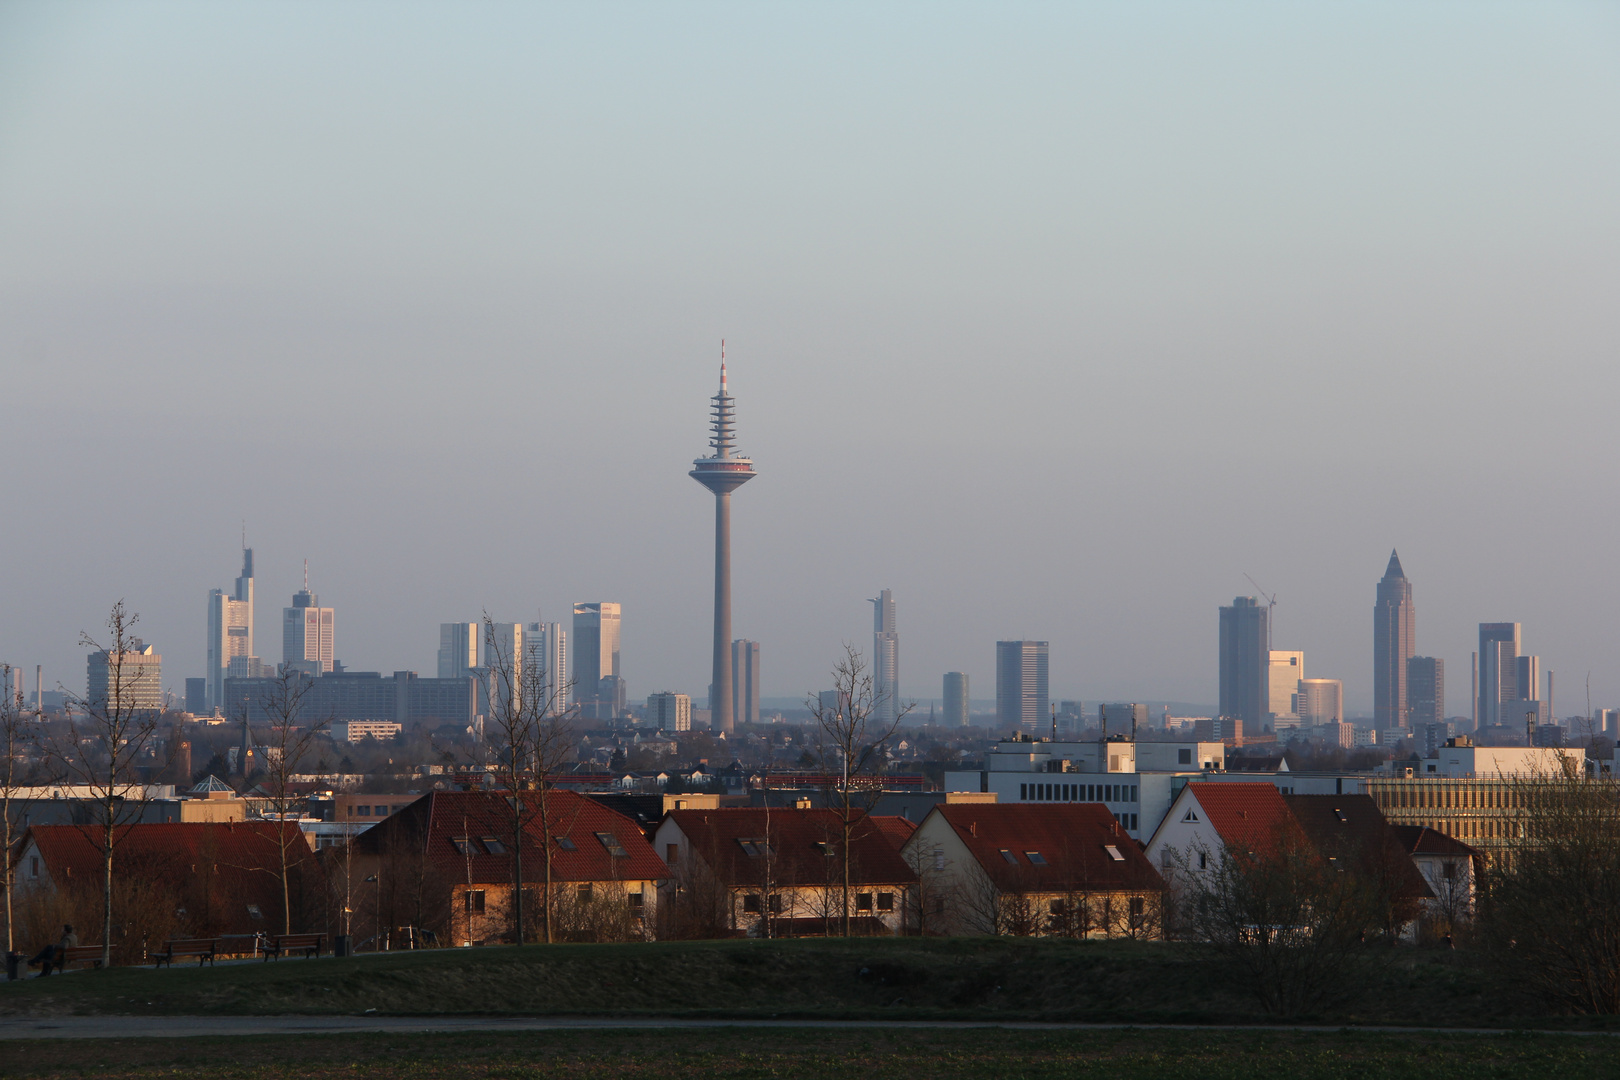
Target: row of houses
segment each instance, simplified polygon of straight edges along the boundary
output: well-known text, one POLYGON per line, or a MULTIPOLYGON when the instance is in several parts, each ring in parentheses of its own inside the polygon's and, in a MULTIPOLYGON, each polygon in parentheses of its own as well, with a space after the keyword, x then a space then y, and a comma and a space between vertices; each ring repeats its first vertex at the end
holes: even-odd
MULTIPOLYGON (((125 825, 116 848, 119 946, 129 960, 168 936, 244 935, 292 929, 349 935, 360 947, 387 947, 405 941, 476 945, 515 940, 517 860, 521 857, 525 939, 614 940, 678 937, 940 934, 992 934, 1159 937, 1177 899, 1237 847, 1248 851, 1300 837, 1317 857, 1353 872, 1391 874, 1412 921, 1426 904, 1472 905, 1473 850, 1430 829, 1391 827, 1368 796, 1283 795, 1272 783, 1187 783, 1150 841, 1138 842, 1114 808, 1089 802, 1001 803, 983 795, 961 795, 934 806, 916 824, 899 816, 802 807, 721 807, 714 797, 674 799, 658 820, 638 821, 603 800, 564 790, 512 798, 486 791, 432 792, 402 807, 344 845, 312 852, 293 823, 261 821, 125 825)), ((73 825, 28 828, 12 853, 21 911, 38 913, 43 934, 73 910, 98 911, 100 855, 91 835, 73 825)))

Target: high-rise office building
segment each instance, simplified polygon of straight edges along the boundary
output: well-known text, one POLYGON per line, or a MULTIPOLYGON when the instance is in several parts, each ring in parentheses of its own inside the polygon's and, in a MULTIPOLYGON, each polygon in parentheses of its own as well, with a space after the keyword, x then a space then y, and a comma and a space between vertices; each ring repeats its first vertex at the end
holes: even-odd
POLYGON ((283 609, 283 662, 291 669, 314 675, 328 674, 333 670, 335 617, 334 609, 320 607, 316 596, 310 592, 308 585, 308 568, 306 560, 303 589, 294 594, 292 606, 283 609))
POLYGON ((1444 659, 1414 655, 1407 662, 1407 696, 1410 728, 1415 732, 1425 725, 1445 724, 1445 710, 1444 659))
MULTIPOLYGON (((602 679, 612 677, 622 677, 620 647, 621 605, 613 602, 577 603, 573 606, 573 623, 569 644, 572 655, 573 694, 588 718, 609 718, 597 708, 600 698, 602 679)), ((729 647, 727 657, 729 668, 729 647)))
POLYGON ((883 589, 878 596, 870 601, 874 606, 874 639, 872 665, 874 697, 874 716, 880 723, 892 724, 900 713, 900 695, 898 673, 898 638, 896 626, 896 612, 891 590, 883 589))
POLYGON ((732 713, 735 723, 756 724, 760 722, 760 643, 744 639, 738 639, 732 643, 732 713))
POLYGON ((1407 726, 1407 660, 1415 654, 1415 615, 1411 583, 1405 576, 1396 552, 1392 551, 1385 573, 1377 586, 1374 616, 1374 699, 1375 725, 1379 730, 1407 726))
POLYGON ((1013 640, 996 642, 996 672, 997 723, 999 727, 1036 735, 1048 721, 1049 697, 1049 645, 1048 641, 1013 640))
POLYGON ((1138 728, 1146 728, 1148 721, 1148 710, 1146 705, 1133 703, 1104 703, 1099 705, 1099 728, 1102 736, 1127 734, 1136 735, 1138 728))
POLYGON ((1243 720, 1253 732, 1260 730, 1265 721, 1269 703, 1269 670, 1268 609, 1260 606, 1254 597, 1236 597, 1232 605, 1220 607, 1219 668, 1219 709, 1222 716, 1243 720))
POLYGON ((962 672, 946 672, 943 678, 943 699, 944 709, 943 724, 947 727, 969 727, 969 676, 962 672))
MULTIPOLYGON (((1479 623, 1478 682, 1475 706, 1475 721, 1477 729, 1504 723, 1503 702, 1512 703, 1520 698, 1518 679, 1518 660, 1520 652, 1520 623, 1479 623)), ((1507 714, 1511 723, 1513 709, 1509 707, 1507 714)))
POLYGON ((651 727, 666 732, 680 732, 689 731, 691 727, 691 698, 687 695, 666 691, 649 696, 647 704, 646 724, 651 727))
POLYGON ((87 685, 86 702, 91 709, 124 712, 129 710, 154 711, 164 708, 161 681, 161 655, 138 637, 127 642, 128 647, 120 654, 104 649, 90 653, 87 659, 87 685))
POLYGON ((481 637, 481 624, 472 622, 440 623, 439 647, 437 654, 437 677, 441 679, 465 677, 473 673, 479 666, 479 649, 481 637))
POLYGON ((186 711, 194 715, 203 715, 207 710, 207 678, 185 678, 185 689, 186 711))
POLYGON ((712 456, 696 459, 689 475, 715 495, 715 575, 712 676, 710 686, 711 728, 725 733, 734 729, 731 695, 725 691, 732 685, 731 647, 730 498, 733 491, 756 475, 750 458, 734 455, 734 400, 728 393, 723 341, 719 388, 711 403, 712 456))
POLYGON ((1299 726, 1298 701, 1298 683, 1305 675, 1302 651, 1270 650, 1269 655, 1268 688, 1268 710, 1270 722, 1276 730, 1299 726))
POLYGON ((1341 721, 1343 717, 1343 689, 1341 680, 1315 678, 1299 680, 1299 715, 1303 723, 1313 726, 1341 721))
POLYGON ((231 658, 254 656, 253 609, 254 576, 253 569, 253 550, 243 547, 243 571, 236 580, 233 593, 227 595, 222 589, 211 590, 208 598, 206 663, 207 693, 207 709, 212 710, 222 709, 224 701, 224 681, 231 658))
POLYGON ((566 711, 570 702, 576 698, 569 681, 568 634, 560 623, 536 621, 529 624, 525 636, 525 644, 532 661, 539 664, 544 686, 543 692, 549 707, 559 714, 566 711))

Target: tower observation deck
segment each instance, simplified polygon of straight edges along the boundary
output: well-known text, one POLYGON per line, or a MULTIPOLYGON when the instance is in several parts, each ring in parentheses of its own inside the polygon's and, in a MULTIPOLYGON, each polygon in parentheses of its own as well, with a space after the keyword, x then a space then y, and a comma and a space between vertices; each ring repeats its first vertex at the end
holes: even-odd
POLYGON ((734 730, 732 710, 730 548, 730 493, 756 475, 751 459, 733 454, 735 431, 733 399, 728 391, 723 346, 719 391, 711 400, 712 456, 696 459, 689 474, 716 496, 714 631, 712 679, 709 696, 712 728, 728 733, 734 730))

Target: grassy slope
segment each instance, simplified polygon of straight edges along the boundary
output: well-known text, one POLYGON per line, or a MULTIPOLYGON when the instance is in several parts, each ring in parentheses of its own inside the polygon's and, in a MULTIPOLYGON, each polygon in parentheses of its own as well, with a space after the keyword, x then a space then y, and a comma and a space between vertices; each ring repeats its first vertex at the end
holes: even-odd
MULTIPOLYGON (((1194 946, 1154 943, 989 939, 817 940, 776 942, 732 941, 441 950, 349 959, 293 960, 202 969, 118 969, 0 985, 0 1014, 93 1013, 358 1013, 373 1009, 388 1014, 648 1015, 938 1018, 1220 1023, 1262 1021, 1247 996, 1194 946)), ((1426 950, 1393 949, 1363 994, 1325 1018, 1335 1023, 1489 1025, 1525 1020, 1501 1014, 1478 972, 1456 954, 1426 950)))
POLYGON ((1196 1076, 1202 1080, 1337 1080, 1415 1076, 1430 1080, 1534 1080, 1615 1075, 1617 1053, 1611 1039, 1562 1036, 1442 1036, 1359 1033, 1134 1031, 1042 1032, 984 1030, 882 1031, 758 1029, 742 1030, 701 1030, 354 1036, 0 1043, 6 1074, 36 1077, 161 1077, 167 1080, 270 1080, 295 1073, 304 1080, 383 1080, 426 1077, 462 1080, 658 1078, 865 1080, 901 1078, 1095 1077, 1101 1080, 1196 1076))

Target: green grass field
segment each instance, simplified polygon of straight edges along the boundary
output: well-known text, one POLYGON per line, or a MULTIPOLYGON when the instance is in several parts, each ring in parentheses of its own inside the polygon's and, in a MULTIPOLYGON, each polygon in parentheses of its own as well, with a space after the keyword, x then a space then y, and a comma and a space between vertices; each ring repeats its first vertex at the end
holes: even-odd
MULTIPOLYGON (((1229 974, 1196 946, 1159 943, 1008 939, 795 940, 791 941, 723 941, 612 945, 564 945, 428 951, 343 959, 299 960, 166 970, 124 968, 0 984, 0 1013, 15 1015, 90 1013, 159 1014, 347 1014, 586 1015, 1050 1020, 1091 1022, 1248 1023, 1266 1020, 1229 974)), ((1379 961, 1360 992, 1330 1014, 1302 1019, 1344 1024, 1451 1026, 1515 1025, 1533 1018, 1519 1007, 1507 1007, 1464 953, 1398 948, 1379 961)))
POLYGON ((162 1077, 168 1080, 267 1080, 295 1073, 303 1080, 437 1077, 473 1080, 488 1078, 775 1078, 817 1080, 892 1078, 1097 1078, 1101 1080, 1196 1076, 1203 1080, 1323 1080, 1422 1077, 1426 1080, 1528 1080, 1608 1077, 1620 1073, 1620 1049, 1611 1038, 1561 1035, 1433 1036, 1362 1033, 1145 1031, 1047 1032, 984 1030, 903 1031, 755 1029, 707 1029, 434 1035, 386 1035, 163 1040, 98 1040, 0 1044, 7 1075, 35 1077, 162 1077))

